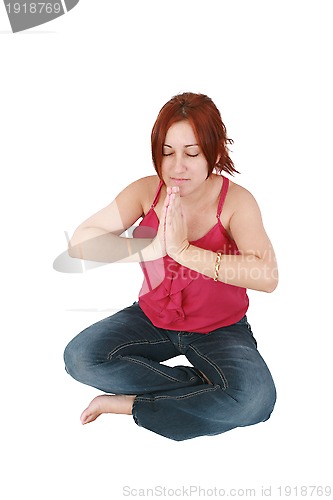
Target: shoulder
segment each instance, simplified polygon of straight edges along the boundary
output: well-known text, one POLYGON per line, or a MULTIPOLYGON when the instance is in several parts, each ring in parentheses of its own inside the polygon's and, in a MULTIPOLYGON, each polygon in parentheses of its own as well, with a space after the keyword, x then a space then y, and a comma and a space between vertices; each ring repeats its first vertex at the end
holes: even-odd
POLYGON ((234 182, 229 179, 228 199, 228 203, 232 213, 241 211, 254 210, 256 211, 259 210, 258 204, 255 198, 251 192, 242 186, 234 182))
POLYGON ((143 203, 147 197, 148 198, 155 193, 158 187, 159 183, 159 177, 156 175, 149 176, 143 177, 134 181, 124 188, 122 192, 118 196, 125 192, 128 197, 128 195, 135 196, 136 199, 140 199, 143 203))
POLYGON ((155 189, 157 189, 158 186, 160 181, 159 177, 156 175, 150 175, 152 176, 148 176, 140 178, 133 182, 130 186, 131 186, 136 189, 141 190, 144 192, 148 190, 155 189))
POLYGON ((159 177, 156 175, 152 175, 137 179, 128 185, 120 192, 116 198, 116 201, 119 206, 125 205, 125 209, 129 202, 130 203, 137 206, 138 211, 140 206, 141 213, 147 213, 152 203, 158 188, 160 181, 159 177))
POLYGON ((156 175, 150 175, 152 176, 147 176, 140 179, 139 180, 144 190, 151 192, 155 193, 160 183, 160 178, 156 175))

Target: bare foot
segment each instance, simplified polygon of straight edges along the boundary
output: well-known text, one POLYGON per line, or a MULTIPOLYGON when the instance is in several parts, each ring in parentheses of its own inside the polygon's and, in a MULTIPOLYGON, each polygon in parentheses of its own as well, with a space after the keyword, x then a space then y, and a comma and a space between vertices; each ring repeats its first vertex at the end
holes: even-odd
POLYGON ((126 414, 131 415, 132 413, 132 407, 134 400, 136 396, 128 395, 101 395, 94 398, 89 405, 84 411, 81 416, 81 423, 84 424, 94 421, 97 417, 104 413, 126 414))

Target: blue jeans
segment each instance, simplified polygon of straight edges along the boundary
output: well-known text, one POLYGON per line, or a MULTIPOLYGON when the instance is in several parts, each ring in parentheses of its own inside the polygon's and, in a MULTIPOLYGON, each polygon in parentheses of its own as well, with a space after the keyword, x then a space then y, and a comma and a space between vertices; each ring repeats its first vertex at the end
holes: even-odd
POLYGON ((216 435, 238 427, 248 426, 267 420, 272 412, 276 399, 275 386, 270 372, 260 354, 246 317, 233 325, 217 329, 207 334, 169 330, 155 327, 141 309, 137 302, 130 306, 86 328, 69 343, 64 354, 66 370, 74 379, 107 393, 136 395, 132 412, 134 420, 138 425, 171 439, 179 441, 205 435, 216 435), (161 362, 179 355, 185 355, 193 366, 167 366, 161 362))

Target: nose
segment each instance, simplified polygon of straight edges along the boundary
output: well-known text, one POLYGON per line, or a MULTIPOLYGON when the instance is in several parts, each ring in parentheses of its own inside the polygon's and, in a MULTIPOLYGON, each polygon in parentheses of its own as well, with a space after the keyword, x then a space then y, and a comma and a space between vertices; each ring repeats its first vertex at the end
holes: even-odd
POLYGON ((186 166, 185 168, 183 157, 180 155, 176 156, 175 157, 174 169, 175 173, 182 173, 186 171, 186 166))

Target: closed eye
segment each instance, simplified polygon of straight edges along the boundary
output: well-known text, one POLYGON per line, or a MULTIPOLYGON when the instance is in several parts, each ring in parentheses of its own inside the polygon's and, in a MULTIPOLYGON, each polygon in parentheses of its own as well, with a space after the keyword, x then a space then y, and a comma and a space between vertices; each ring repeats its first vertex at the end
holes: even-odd
MULTIPOLYGON (((185 154, 189 157, 193 157, 193 158, 198 156, 199 154, 199 153, 192 155, 187 153, 185 154)), ((175 153, 167 153, 169 154, 163 153, 163 156, 166 157, 173 155, 175 153)))

